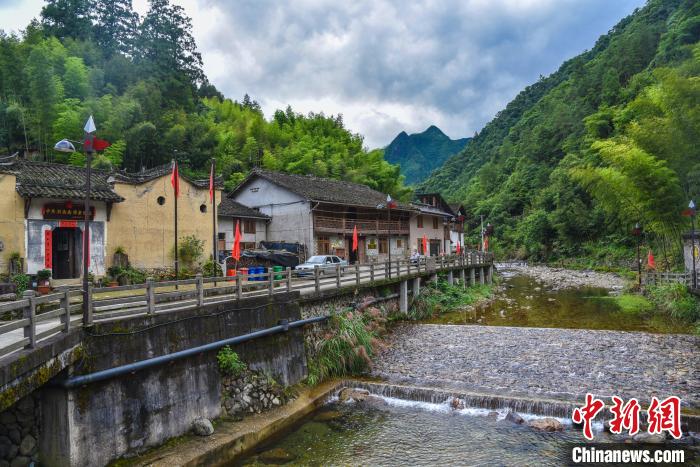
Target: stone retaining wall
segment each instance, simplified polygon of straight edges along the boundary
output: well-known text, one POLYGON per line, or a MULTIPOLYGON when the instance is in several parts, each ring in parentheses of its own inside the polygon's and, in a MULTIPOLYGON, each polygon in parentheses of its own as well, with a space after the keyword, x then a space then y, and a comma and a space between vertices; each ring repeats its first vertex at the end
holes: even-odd
POLYGON ((222 405, 223 413, 234 418, 239 418, 247 414, 260 413, 271 408, 283 405, 288 399, 283 387, 274 380, 272 376, 257 372, 248 370, 236 377, 222 377, 222 405))
POLYGON ((0 467, 21 467, 38 462, 38 449, 39 429, 41 417, 40 393, 36 392, 21 399, 10 408, 0 413, 0 467))

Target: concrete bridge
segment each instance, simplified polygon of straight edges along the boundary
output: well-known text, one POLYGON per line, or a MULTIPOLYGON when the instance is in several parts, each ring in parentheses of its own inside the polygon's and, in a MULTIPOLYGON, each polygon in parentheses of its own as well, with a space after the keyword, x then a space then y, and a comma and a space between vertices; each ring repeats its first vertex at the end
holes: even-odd
POLYGON ((218 418, 221 408, 221 382, 214 351, 230 344, 252 368, 272 374, 279 383, 291 386, 307 376, 305 341, 309 327, 326 318, 336 308, 357 299, 358 294, 397 298, 400 311, 407 312, 411 298, 418 295, 422 282, 444 275, 449 282, 463 284, 492 282, 493 256, 471 251, 464 255, 422 260, 416 263, 406 260, 313 271, 309 277, 290 270, 245 276, 189 279, 91 290, 89 307, 82 315, 81 291, 67 289, 39 298, 29 291, 21 300, 0 306, 0 312, 16 314, 0 328, 0 459, 3 455, 3 432, 18 429, 23 443, 29 436, 36 444, 32 455, 46 465, 100 465, 187 432, 196 417, 218 418), (2 426, 3 421, 24 420, 24 425, 2 426), (27 413, 30 400, 34 407, 34 419, 27 413))

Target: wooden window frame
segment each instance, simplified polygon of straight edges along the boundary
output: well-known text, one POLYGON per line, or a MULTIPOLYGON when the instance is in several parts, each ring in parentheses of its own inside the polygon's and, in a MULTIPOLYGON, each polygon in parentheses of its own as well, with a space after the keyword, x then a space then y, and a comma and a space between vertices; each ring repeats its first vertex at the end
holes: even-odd
POLYGON ((417 218, 417 228, 423 228, 424 222, 423 216, 422 215, 418 215, 417 218))

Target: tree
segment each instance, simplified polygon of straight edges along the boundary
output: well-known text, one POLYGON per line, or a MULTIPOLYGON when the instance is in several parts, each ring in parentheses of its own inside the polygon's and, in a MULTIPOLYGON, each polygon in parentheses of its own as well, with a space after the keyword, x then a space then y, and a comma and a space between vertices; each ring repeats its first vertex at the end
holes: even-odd
POLYGON ((92 25, 90 17, 92 5, 91 0, 46 0, 46 4, 41 11, 41 23, 47 34, 62 39, 68 38, 83 39, 87 39, 91 36, 92 30, 92 25))
POLYGON ((119 52, 127 56, 131 56, 134 49, 134 40, 138 27, 138 14, 133 11, 132 0, 94 0, 94 18, 96 23, 94 27, 94 36, 96 41, 103 51, 106 57, 110 57, 115 53, 119 52))
POLYGON ((90 93, 89 73, 81 58, 76 57, 68 57, 65 61, 65 69, 63 79, 63 86, 66 98, 74 98, 83 99, 87 98, 90 93))

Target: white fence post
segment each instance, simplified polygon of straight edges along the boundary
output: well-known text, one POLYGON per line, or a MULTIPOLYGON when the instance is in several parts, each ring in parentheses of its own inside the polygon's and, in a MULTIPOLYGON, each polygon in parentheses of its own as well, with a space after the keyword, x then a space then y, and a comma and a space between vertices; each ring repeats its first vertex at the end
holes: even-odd
POLYGON ((24 310, 24 318, 29 320, 29 323, 24 328, 24 337, 29 338, 29 342, 24 348, 34 348, 36 345, 36 324, 35 320, 36 312, 36 292, 32 290, 26 290, 23 294, 23 298, 28 299, 29 303, 27 307, 24 310))

